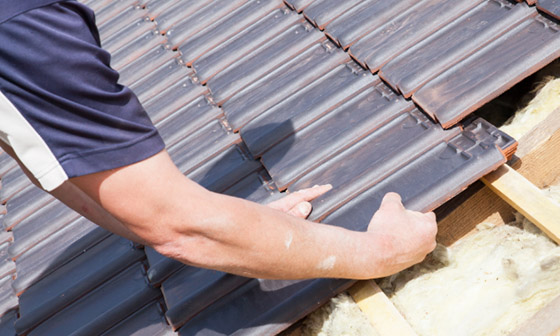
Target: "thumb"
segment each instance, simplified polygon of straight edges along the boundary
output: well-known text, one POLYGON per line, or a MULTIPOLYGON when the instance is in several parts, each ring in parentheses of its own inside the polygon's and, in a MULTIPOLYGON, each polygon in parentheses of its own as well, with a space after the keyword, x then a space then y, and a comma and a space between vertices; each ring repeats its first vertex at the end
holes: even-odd
POLYGON ((402 200, 400 195, 396 193, 392 192, 388 192, 384 197, 381 203, 380 208, 381 209, 397 209, 401 210, 405 208, 404 207, 401 200, 402 200))
POLYGON ((291 209, 288 213, 294 216, 305 219, 310 213, 312 209, 312 206, 310 202, 300 202, 291 209))

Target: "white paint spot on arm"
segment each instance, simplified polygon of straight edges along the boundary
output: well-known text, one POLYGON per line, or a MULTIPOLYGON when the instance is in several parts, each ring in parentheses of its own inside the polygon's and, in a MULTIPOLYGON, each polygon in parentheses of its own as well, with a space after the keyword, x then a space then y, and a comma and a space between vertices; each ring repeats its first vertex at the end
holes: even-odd
POLYGON ((285 242, 286 249, 289 249, 291 245, 293 240, 293 236, 291 231, 289 231, 286 239, 285 242))
POLYGON ((330 270, 334 268, 336 261, 336 257, 334 256, 329 256, 318 264, 318 269, 323 270, 330 270))

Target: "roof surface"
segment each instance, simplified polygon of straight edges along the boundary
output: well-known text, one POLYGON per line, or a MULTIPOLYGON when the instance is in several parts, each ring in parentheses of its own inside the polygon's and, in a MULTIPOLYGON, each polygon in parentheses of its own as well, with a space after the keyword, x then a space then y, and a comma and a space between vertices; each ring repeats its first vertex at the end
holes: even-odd
MULTIPOLYGON (((209 189, 263 203, 279 197, 284 192, 330 182, 335 189, 314 201, 310 219, 363 231, 387 191, 399 191, 407 208, 424 211, 432 210, 505 161, 515 151, 515 141, 482 119, 464 117, 560 55, 558 1, 539 1, 535 7, 502 0, 343 1, 219 0, 212 1, 168 0, 85 0, 95 11, 103 46, 113 54, 112 66, 121 72, 121 82, 133 88, 166 142, 169 153, 183 173, 209 189)), ((0 233, 0 336, 26 332, 32 335, 101 334, 123 335, 276 334, 354 283, 347 280, 327 279, 284 281, 251 279, 183 265, 107 232, 80 217, 32 185, 5 153, 0 155, 1 199, 6 205, 1 221, 6 232, 0 233)))

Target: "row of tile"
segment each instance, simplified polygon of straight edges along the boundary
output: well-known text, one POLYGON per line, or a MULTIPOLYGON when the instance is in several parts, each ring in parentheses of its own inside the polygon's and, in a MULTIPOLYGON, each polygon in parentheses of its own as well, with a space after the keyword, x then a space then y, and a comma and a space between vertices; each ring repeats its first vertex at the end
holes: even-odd
MULTIPOLYGON (((299 281, 278 281, 247 279, 218 272, 184 267, 162 283, 162 289, 168 309, 167 318, 172 326, 179 327, 179 335, 193 335, 206 332, 218 334, 273 334, 279 332, 319 306, 328 298, 352 285, 353 281, 326 279, 299 281)), ((446 198, 457 193, 482 175, 494 169, 505 162, 505 158, 497 144, 501 144, 506 149, 514 144, 513 140, 479 119, 471 124, 463 132, 438 130, 443 136, 424 152, 414 154, 409 163, 400 169, 395 169, 380 181, 371 181, 371 176, 358 175, 346 165, 331 165, 332 175, 309 176, 307 183, 338 181, 332 176, 341 177, 346 173, 363 182, 361 190, 355 190, 355 196, 346 204, 337 203, 338 209, 326 217, 324 222, 355 230, 365 230, 373 213, 378 208, 384 192, 397 191, 402 195, 404 204, 409 208, 424 211, 430 210, 444 202, 446 198)), ((360 159, 376 156, 375 149, 368 153, 361 148, 360 159)), ((320 200, 313 205, 318 209, 320 200)))
MULTIPOLYGON (((395 95, 375 77, 367 76, 364 71, 352 64, 347 56, 319 35, 312 32, 305 22, 300 18, 281 28, 283 32, 269 42, 254 43, 239 54, 239 59, 227 59, 207 79, 197 66, 197 62, 207 59, 221 60, 224 55, 225 45, 231 48, 256 39, 246 37, 245 32, 252 32, 257 36, 259 30, 247 28, 220 46, 208 42, 214 49, 199 45, 207 54, 194 57, 194 61, 183 58, 184 63, 191 63, 199 80, 207 84, 212 98, 222 105, 228 123, 235 130, 241 129, 242 138, 253 155, 258 157, 271 147, 298 131, 303 130, 314 121, 347 102, 357 104, 352 98, 368 90, 374 91, 364 105, 364 111, 378 106, 391 105, 396 116, 400 112, 411 112, 414 106, 401 98, 393 99, 395 95), (272 111, 294 111, 293 115, 283 116, 272 111), (277 124, 267 122, 270 116, 282 118, 277 124), (298 123, 293 127, 281 123, 286 121, 298 123), (302 119, 295 118, 299 113, 302 119), (324 105, 315 106, 322 101, 324 105)), ((222 333, 239 332, 250 325, 250 319, 238 322, 234 312, 244 311, 254 315, 256 311, 262 312, 252 300, 246 303, 247 293, 260 293, 258 282, 221 273, 183 266, 147 250, 149 265, 148 276, 153 283, 162 283, 162 290, 166 300, 168 321, 183 334, 216 328, 206 320, 219 315, 230 322, 223 327, 222 333), (238 294, 244 303, 241 307, 231 303, 238 294), (247 283, 251 283, 251 290, 246 291, 247 283)), ((277 291, 278 296, 268 301, 270 311, 275 311, 274 316, 285 314, 278 302, 294 300, 287 292, 277 291)), ((371 121, 372 128, 349 135, 350 141, 339 141, 340 150, 346 149, 373 130, 376 121, 371 121)), ((262 314, 256 333, 268 330, 274 317, 262 314)), ((275 328, 276 332, 305 314, 301 310, 292 312, 291 317, 275 328)), ((431 131, 435 134, 448 134, 440 137, 441 141, 458 136, 459 129, 447 132, 440 129, 431 131)), ((269 20, 273 18, 284 24, 280 19, 295 17, 284 10, 265 18, 269 20)), ((329 293, 327 297, 334 294, 329 284, 325 287, 314 285, 315 290, 329 293)), ((428 120, 416 110, 415 118, 424 118, 411 124, 421 125, 428 120)), ((503 163, 503 154, 493 146, 493 150, 503 163)), ((391 120, 391 116, 375 116, 378 122, 384 119, 391 120)), ((270 154, 269 158, 275 158, 280 162, 283 155, 270 154)), ((425 140, 424 145, 428 147, 435 137, 425 140)), ((294 160, 291 166, 295 169, 300 162, 294 160)), ((272 25, 271 21, 259 21, 263 25, 272 25)), ((214 143, 205 139, 199 144, 214 143)), ((188 45, 188 39, 183 38, 184 45, 188 45)), ((303 167, 304 171, 309 171, 312 167, 303 167)), ((319 130, 320 126, 308 127, 319 130)), ((220 27, 218 23, 209 27, 220 27)), ((180 43, 174 44, 181 50, 180 43)), ((362 125, 357 120, 354 125, 362 125)))
MULTIPOLYGON (((137 256, 130 259, 126 253, 122 257, 112 249, 119 248, 117 243, 108 243, 117 238, 93 227, 83 219, 49 217, 59 226, 53 229, 51 240, 39 232, 43 229, 26 223, 35 223, 34 219, 51 212, 66 216, 71 216, 63 210, 58 202, 32 191, 32 187, 21 183, 20 187, 6 190, 16 203, 9 202, 11 217, 10 226, 17 234, 17 241, 31 241, 37 245, 17 243, 20 248, 13 253, 26 252, 18 255, 18 276, 15 287, 21 294, 20 318, 16 321, 17 332, 54 333, 82 330, 79 321, 74 325, 60 324, 68 311, 82 312, 84 299, 76 300, 82 296, 91 297, 89 305, 98 306, 106 299, 94 293, 105 286, 107 281, 131 262, 141 257, 137 249, 127 250, 137 256), (57 251, 45 250, 53 245, 48 242, 55 238, 60 239, 64 237, 71 246, 57 251), (37 270, 32 267, 40 263, 55 267, 37 270), (88 250, 77 256, 70 256, 73 246, 79 251, 88 250), (51 257, 41 260, 45 253, 51 257), (59 252, 58 260, 51 259, 59 252), (36 236, 46 239, 31 239, 36 236), (27 250, 30 245, 33 249, 27 250)), ((223 113, 213 105, 206 96, 208 91, 193 81, 192 75, 163 43, 158 41, 138 54, 150 49, 151 53, 136 57, 125 57, 126 61, 115 63, 115 67, 123 69, 123 82, 133 88, 145 106, 148 113, 161 131, 171 154, 177 164, 186 173, 190 173, 194 179, 213 190, 222 191, 228 188, 246 194, 274 195, 274 189, 264 183, 257 171, 263 167, 256 161, 248 159, 247 152, 240 143, 240 138, 229 131, 227 124, 219 119, 223 113), (145 76, 137 74, 143 66, 149 66, 145 76), (196 141, 205 146, 193 146, 196 141), (133 79, 126 83, 127 78, 133 79), (243 180, 236 185, 237 180, 243 180)), ((135 33, 135 38, 128 37, 124 43, 116 36, 108 46, 116 46, 115 54, 129 55, 148 35, 135 33)), ((102 317, 88 324, 89 328, 109 317, 102 317)), ((117 313, 117 320, 125 316, 117 313)), ((133 311, 129 308, 125 310, 127 314, 133 311)), ((169 332, 169 327, 161 329, 169 332)))
MULTIPOLYGON (((11 287, 15 270, 15 263, 9 258, 8 251, 13 241, 13 237, 12 233, 3 230, 5 217, 7 212, 5 205, 1 203, 0 208, 0 295, 0 335, 13 335, 13 323, 16 317, 16 309, 18 305, 18 300, 13 292, 11 287)), ((8 172, 15 167, 15 161, 10 158, 4 151, 0 149, 0 190, 4 181, 3 177, 8 172)))
MULTIPOLYGON (((406 174, 420 174, 438 167, 442 176, 450 176, 445 187, 461 188, 474 178, 503 161, 504 157, 494 144, 500 139, 480 140, 456 128, 446 132, 417 111, 412 104, 397 96, 376 77, 369 75, 300 16, 278 2, 240 1, 165 1, 157 5, 152 1, 123 1, 119 4, 99 0, 91 2, 98 10, 103 44, 114 53, 113 66, 121 71, 121 81, 135 90, 164 138, 173 159, 185 174, 213 190, 264 202, 280 195, 272 183, 291 188, 320 180, 319 168, 324 164, 331 166, 331 174, 322 178, 328 179, 348 173, 349 188, 340 187, 345 196, 331 201, 317 200, 313 216, 343 226, 353 225, 362 230, 364 221, 346 222, 341 214, 352 209, 363 215, 372 207, 363 208, 362 201, 387 185, 368 181, 360 187, 356 181, 379 168, 381 164, 349 168, 347 163, 337 167, 332 163, 351 159, 356 154, 374 157, 386 140, 406 133, 411 142, 417 139, 419 144, 400 170, 392 168, 386 177, 402 189, 407 183, 406 174), (292 154, 301 155, 283 169, 279 165, 292 154), (322 127, 337 131, 340 137, 328 137, 322 127), (314 141, 321 146, 322 155, 313 155, 314 141), (250 156, 261 157, 267 170, 250 156), (454 177, 457 172, 465 172, 461 178, 454 177), (120 22, 125 18, 131 18, 126 25, 120 22), (214 103, 222 105, 224 113, 214 103)), ((162 321, 158 303, 161 293, 139 284, 144 261, 141 251, 131 246, 109 258, 102 257, 104 252, 120 248, 119 239, 78 220, 72 220, 62 225, 60 219, 53 221, 56 228, 44 240, 27 238, 15 251, 18 276, 16 280, 22 303, 17 330, 55 334, 91 330, 102 331, 120 322, 112 331, 117 333, 144 325, 141 316, 152 316, 154 330, 167 334, 172 331, 162 321), (54 251, 46 242, 56 238, 67 240, 69 247, 54 251), (30 269, 41 262, 54 267, 37 271, 30 269), (90 265, 95 275, 83 278, 85 265, 90 265), (63 324, 69 313, 78 316, 75 323, 63 324), (133 254, 140 264, 130 265, 127 254, 133 254), (51 253, 52 259, 40 259, 44 253, 51 253), (101 306, 110 313, 103 314, 98 311, 101 306), (63 273, 77 276, 64 278, 63 273)), ((182 335, 213 331, 220 334, 243 333, 261 334, 280 331, 352 283, 344 280, 318 280, 299 282, 251 280, 181 265, 147 249, 147 276, 152 284, 162 284, 167 319, 182 335), (216 318, 225 322, 216 326, 216 318)), ((14 213, 11 227, 20 232, 15 241, 33 231, 29 218, 40 208, 55 209, 46 199, 33 195, 46 205, 14 213)), ((430 189, 423 185, 405 197, 406 203, 424 209, 459 191, 439 187, 429 205, 416 205, 430 189)), ((22 185, 8 193, 8 207, 28 186, 22 185)))
MULTIPOLYGON (((443 2, 436 0, 386 2, 377 0, 340 2, 328 0, 302 1, 285 0, 290 6, 301 12, 329 37, 349 52, 354 59, 374 73, 379 72, 380 77, 406 97, 410 97, 425 111, 447 128, 453 125, 527 76, 560 56, 560 38, 558 21, 553 22, 524 3, 516 4, 506 0, 448 1, 443 2)), ((549 14, 559 5, 545 1, 549 14)), ((542 10, 540 2, 536 6, 542 10)))
MULTIPOLYGON (((118 245, 114 240, 118 238, 101 229, 74 213, 45 193, 32 186, 23 173, 4 154, 0 160, 3 186, 0 190, 3 202, 7 201, 6 214, 3 219, 3 227, 10 230, 14 241, 6 250, 2 244, 2 257, 6 254, 10 260, 16 259, 16 277, 13 282, 11 276, 2 280, 2 314, 8 309, 19 308, 19 318, 15 327, 18 332, 27 332, 51 315, 55 315, 30 333, 45 333, 64 334, 71 329, 97 332, 111 327, 110 319, 119 322, 146 303, 146 298, 132 293, 128 305, 123 305, 117 294, 113 296, 116 301, 108 302, 104 308, 110 311, 109 315, 96 318, 87 309, 104 309, 99 305, 86 304, 87 310, 83 306, 84 299, 74 300, 89 293, 110 278, 121 272, 135 260, 145 260, 144 252, 135 248, 129 249, 124 254, 115 249, 124 244, 130 247, 130 243, 122 242, 118 245), (84 319, 73 324, 67 322, 67 315, 58 312, 62 309, 71 309, 78 314, 85 310, 84 319), (98 328, 90 329, 91 325, 98 324, 98 328)), ((1 326, 10 334, 14 334, 13 318, 6 316, 6 324, 1 326)), ((122 292, 122 289, 131 288, 132 279, 127 279, 116 292, 122 292)), ((125 1, 116 1, 113 6, 127 7, 131 4, 123 5, 125 1)), ((161 292, 155 289, 149 299, 153 301, 152 296, 161 297, 161 292)))

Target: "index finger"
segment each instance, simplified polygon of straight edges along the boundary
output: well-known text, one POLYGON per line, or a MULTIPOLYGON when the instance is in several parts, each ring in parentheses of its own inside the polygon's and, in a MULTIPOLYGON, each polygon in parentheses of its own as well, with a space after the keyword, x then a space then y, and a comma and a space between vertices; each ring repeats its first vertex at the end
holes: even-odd
POLYGON ((330 184, 326 184, 324 185, 317 185, 310 188, 302 189, 297 191, 292 194, 294 198, 297 198, 299 202, 306 201, 308 202, 322 195, 332 189, 332 185, 330 184))

